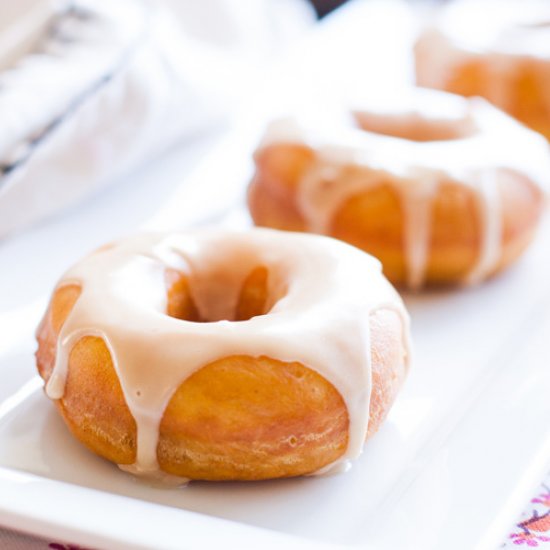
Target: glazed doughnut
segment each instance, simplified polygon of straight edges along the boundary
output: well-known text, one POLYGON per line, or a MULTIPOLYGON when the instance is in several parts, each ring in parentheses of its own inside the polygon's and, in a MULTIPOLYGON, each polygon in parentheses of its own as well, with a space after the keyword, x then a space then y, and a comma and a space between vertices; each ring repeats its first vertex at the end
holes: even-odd
POLYGON ((550 138, 550 4, 545 0, 508 1, 500 0, 471 0, 450 3, 431 26, 420 36, 415 49, 417 83, 422 86, 440 89, 468 96, 482 96, 528 126, 550 138))
POLYGON ((400 298, 381 273, 379 262, 353 247, 325 237, 257 229, 241 233, 202 232, 138 236, 98 250, 70 269, 58 284, 38 332, 37 364, 47 390, 74 435, 91 450, 134 474, 155 479, 250 480, 325 473, 339 470, 360 453, 366 436, 374 433, 384 419, 406 374, 409 356, 408 317, 400 298))
POLYGON ((431 90, 415 89, 399 97, 372 101, 322 124, 320 115, 312 122, 306 117, 281 118, 270 125, 255 155, 256 171, 249 189, 249 208, 255 224, 281 229, 327 234, 355 245, 381 259, 386 276, 394 283, 417 288, 424 284, 473 283, 492 275, 513 261, 531 241, 544 205, 543 187, 550 179, 550 158, 546 141, 481 99, 470 99, 431 90))

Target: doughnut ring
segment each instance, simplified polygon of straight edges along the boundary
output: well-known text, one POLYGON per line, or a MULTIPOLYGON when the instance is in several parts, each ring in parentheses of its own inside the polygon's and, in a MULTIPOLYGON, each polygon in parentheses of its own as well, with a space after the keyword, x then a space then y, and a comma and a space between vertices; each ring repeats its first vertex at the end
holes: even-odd
POLYGON ((94 452, 134 474, 154 479, 251 480, 337 472, 360 453, 365 439, 380 427, 406 374, 409 357, 408 316, 400 298, 382 274, 378 261, 353 247, 330 238, 260 229, 239 233, 208 231, 137 236, 106 246, 77 263, 60 280, 38 331, 37 365, 47 390, 74 436, 94 452))
POLYGON ((363 102, 359 108, 343 112, 320 125, 318 115, 313 122, 305 116, 275 120, 269 127, 255 155, 256 170, 248 194, 249 210, 256 225, 294 231, 304 231, 329 235, 348 242, 374 255, 382 262, 385 274, 393 283, 418 288, 425 284, 476 283, 504 269, 524 251, 532 239, 545 203, 544 190, 550 180, 550 157, 546 141, 482 99, 468 99, 432 90, 414 89, 408 94, 363 102))

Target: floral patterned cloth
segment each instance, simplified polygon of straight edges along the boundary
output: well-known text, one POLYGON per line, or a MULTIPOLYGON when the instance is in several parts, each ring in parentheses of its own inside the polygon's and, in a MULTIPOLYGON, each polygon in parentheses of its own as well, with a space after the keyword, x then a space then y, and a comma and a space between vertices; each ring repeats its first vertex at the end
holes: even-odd
MULTIPOLYGON (((545 480, 541 485, 537 494, 531 500, 518 522, 513 528, 500 549, 506 550, 515 549, 519 547, 528 548, 537 548, 541 550, 550 550, 550 471, 545 480)), ((58 542, 50 542, 26 535, 0 529, 0 550, 93 550, 81 546, 58 542)))
POLYGON ((509 535, 507 541, 503 544, 502 548, 509 549, 520 547, 529 548, 539 548, 542 550, 550 550, 550 473, 543 484, 541 485, 539 494, 534 497, 513 530, 509 535))

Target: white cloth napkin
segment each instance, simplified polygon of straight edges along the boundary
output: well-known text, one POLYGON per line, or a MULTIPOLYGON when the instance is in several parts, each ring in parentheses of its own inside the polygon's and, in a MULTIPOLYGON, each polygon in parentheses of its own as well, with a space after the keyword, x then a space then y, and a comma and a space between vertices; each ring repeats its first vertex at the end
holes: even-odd
POLYGON ((262 67, 278 49, 312 22, 314 16, 302 0, 163 0, 75 0, 54 17, 41 40, 0 75, 0 238, 24 227, 80 200, 94 189, 106 185, 180 138, 189 136, 220 121, 237 106, 262 67))

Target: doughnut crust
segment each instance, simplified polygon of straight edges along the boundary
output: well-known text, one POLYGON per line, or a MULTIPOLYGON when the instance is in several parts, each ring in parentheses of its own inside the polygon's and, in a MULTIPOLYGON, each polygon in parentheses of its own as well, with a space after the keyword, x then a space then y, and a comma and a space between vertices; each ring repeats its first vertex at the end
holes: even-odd
MULTIPOLYGON (((345 453, 348 442, 349 416, 343 399, 335 387, 316 371, 298 362, 285 362, 265 356, 232 355, 220 358, 201 367, 184 381, 171 397, 160 422, 157 452, 158 464, 163 472, 190 479, 211 480, 254 480, 295 476, 313 473, 334 462, 345 453)), ((137 440, 136 423, 127 405, 108 346, 100 336, 86 335, 77 341, 70 352, 65 390, 62 398, 54 400, 72 434, 94 453, 122 465, 132 465, 136 459, 137 440)), ((405 375, 402 320, 396 312, 389 309, 378 309, 370 316, 372 372, 372 387, 368 436, 375 434, 388 412, 405 375)), ((55 364, 57 341, 64 323, 82 292, 77 284, 65 284, 57 287, 38 332, 37 366, 43 379, 48 382, 55 364)), ((244 279, 234 317, 243 320, 267 313, 267 267, 259 265, 244 279)), ((172 269, 166 269, 165 275, 168 316, 201 323, 197 308, 191 296, 187 276, 172 269)))

